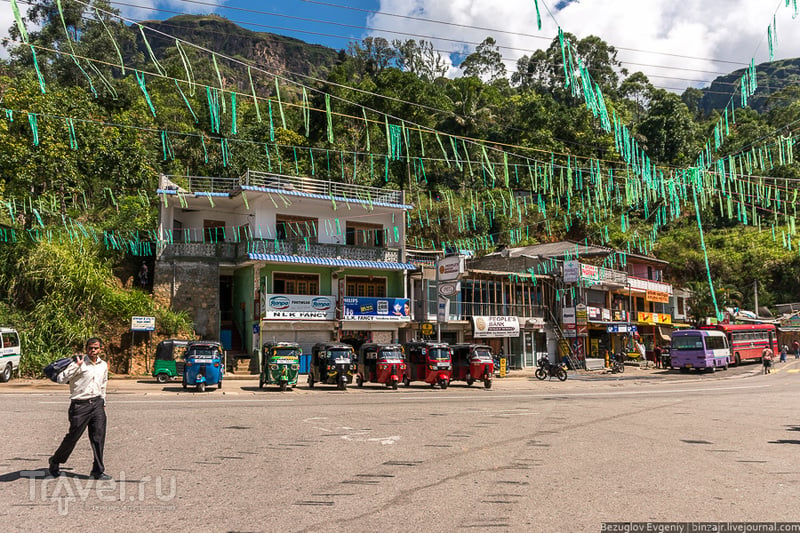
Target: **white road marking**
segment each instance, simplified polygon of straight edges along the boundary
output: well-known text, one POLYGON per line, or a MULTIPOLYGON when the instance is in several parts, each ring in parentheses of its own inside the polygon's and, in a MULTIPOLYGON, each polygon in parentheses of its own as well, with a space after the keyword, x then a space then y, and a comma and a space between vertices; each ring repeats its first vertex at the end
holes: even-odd
MULTIPOLYGON (((255 403, 278 402, 292 402, 292 399, 251 399, 247 400, 243 399, 219 399, 173 400, 169 399, 157 400, 119 400, 112 398, 108 401, 108 405, 127 404, 143 404, 166 403, 192 403, 198 405, 212 403, 255 403)), ((62 405, 68 401, 68 399, 60 401, 46 401, 38 402, 41 404, 57 404, 62 405)))

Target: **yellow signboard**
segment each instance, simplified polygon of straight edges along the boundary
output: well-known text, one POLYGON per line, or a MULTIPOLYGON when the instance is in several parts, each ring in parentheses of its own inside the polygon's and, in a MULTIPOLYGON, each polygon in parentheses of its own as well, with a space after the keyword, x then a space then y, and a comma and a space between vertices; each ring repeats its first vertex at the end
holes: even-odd
POLYGON ((658 313, 642 312, 638 312, 638 323, 655 324, 663 324, 667 325, 672 324, 672 319, 671 315, 667 314, 658 313))
POLYGON ((646 300, 651 302, 660 303, 669 303, 670 294, 656 291, 648 290, 646 292, 646 300))
POLYGON ((431 335, 433 332, 433 324, 429 323, 423 323, 421 326, 421 331, 422 335, 431 335))

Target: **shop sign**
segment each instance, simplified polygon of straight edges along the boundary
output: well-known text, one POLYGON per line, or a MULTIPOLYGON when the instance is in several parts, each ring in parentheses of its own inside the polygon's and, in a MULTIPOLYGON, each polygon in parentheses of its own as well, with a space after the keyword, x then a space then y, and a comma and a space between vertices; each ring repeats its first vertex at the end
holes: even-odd
POLYGON ((606 326, 607 333, 626 333, 628 334, 637 332, 637 326, 634 324, 614 324, 606 326))
POLYGON ((343 315, 342 320, 349 321, 385 321, 404 322, 410 320, 410 300, 405 298, 380 298, 358 297, 345 297, 342 299, 343 307, 343 315))
POLYGON ((628 312, 624 310, 620 310, 616 309, 614 310, 613 311, 613 319, 614 321, 623 322, 628 321, 628 312))
POLYGON ((637 321, 641 323, 654 324, 672 324, 672 318, 670 314, 655 313, 645 312, 639 312, 637 321))
POLYGON ((421 334, 424 335, 428 336, 433 334, 433 324, 431 323, 425 323, 421 324, 421 334))
POLYGON ((335 305, 333 296, 305 295, 265 294, 265 303, 264 319, 279 320, 335 320, 335 305))
POLYGON ((455 255, 453 256, 445 257, 437 263, 437 279, 440 281, 456 280, 464 271, 464 257, 459 255, 455 255))
POLYGON ((611 310, 606 308, 602 308, 601 311, 601 320, 604 321, 611 321, 612 319, 612 315, 611 310))
POLYGON ((647 290, 646 293, 646 300, 651 302, 660 303, 669 303, 670 294, 657 291, 647 290))
POLYGON ((577 336, 584 337, 588 336, 588 319, 587 306, 583 304, 576 305, 576 326, 577 336))
POLYGON ((452 296, 460 292, 461 288, 461 281, 455 282, 439 283, 438 291, 441 296, 448 297, 452 296))
POLYGON ((571 260, 573 261, 565 261, 563 265, 563 283, 575 283, 579 281, 580 275, 580 263, 577 261, 571 260))
POLYGON ((793 315, 782 321, 780 323, 780 327, 800 327, 800 315, 793 315))
POLYGON ((476 338, 492 338, 509 337, 514 338, 519 337, 520 328, 519 327, 519 321, 517 316, 473 316, 473 323, 474 327, 473 336, 476 338))
POLYGON ((593 321, 601 321, 601 308, 596 307, 588 306, 587 311, 588 320, 593 321))
POLYGON ((599 281, 599 270, 597 266, 591 265, 581 264, 581 278, 585 280, 599 281))

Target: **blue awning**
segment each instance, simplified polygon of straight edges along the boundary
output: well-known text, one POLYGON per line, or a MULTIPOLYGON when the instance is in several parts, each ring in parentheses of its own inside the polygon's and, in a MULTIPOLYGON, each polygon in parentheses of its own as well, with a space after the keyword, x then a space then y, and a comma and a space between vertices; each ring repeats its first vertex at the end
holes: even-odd
POLYGON ((377 261, 357 260, 334 258, 313 257, 289 255, 277 254, 248 253, 248 259, 278 263, 319 265, 323 266, 338 267, 345 267, 380 270, 416 270, 416 266, 410 263, 398 263, 377 261))

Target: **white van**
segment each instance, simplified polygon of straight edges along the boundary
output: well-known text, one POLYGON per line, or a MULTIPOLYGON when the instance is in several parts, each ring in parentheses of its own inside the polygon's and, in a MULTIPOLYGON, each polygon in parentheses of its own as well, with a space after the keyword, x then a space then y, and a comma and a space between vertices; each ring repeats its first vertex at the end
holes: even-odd
POLYGON ((19 336, 16 330, 4 327, 0 327, 0 382, 6 382, 10 380, 14 371, 19 370, 21 352, 19 336))

